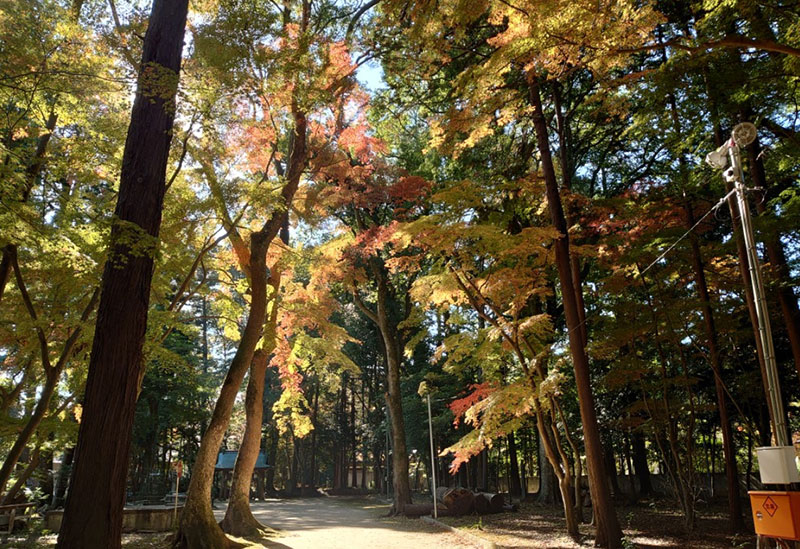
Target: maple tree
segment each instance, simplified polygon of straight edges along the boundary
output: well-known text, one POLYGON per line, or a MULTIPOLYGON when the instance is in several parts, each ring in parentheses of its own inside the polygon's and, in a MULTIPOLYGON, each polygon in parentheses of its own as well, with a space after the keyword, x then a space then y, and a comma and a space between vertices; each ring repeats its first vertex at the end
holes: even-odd
POLYGON ((31 499, 53 508, 68 502, 61 545, 118 546, 120 504, 158 499, 175 487, 174 461, 187 467, 177 486, 188 493, 173 545, 187 547, 233 546, 229 536, 263 539, 273 533, 250 509, 257 498, 307 495, 324 486, 334 494, 391 491, 396 515, 425 491, 423 477, 526 501, 531 479, 538 478, 537 502, 561 506, 559 522, 573 539, 592 532, 599 547, 623 547, 637 533, 617 520, 618 502, 678 509, 687 532, 698 527, 711 505, 725 501, 729 532, 741 532, 757 465, 754 449, 776 438, 765 399, 766 370, 739 211, 730 186, 702 162, 742 120, 756 123, 758 138, 743 150, 745 177, 764 271, 788 427, 796 432, 800 338, 798 298, 798 11, 786 2, 652 2, 398 0, 175 3, 187 12, 187 40, 171 32, 170 76, 140 62, 154 28, 147 5, 63 0, 4 0, 0 2, 0 382, 0 496, 5 504, 31 499), (157 191, 142 232, 120 218, 126 204, 145 204, 128 160, 148 147, 157 147, 157 191), (133 146, 138 112, 158 108, 170 128, 133 146), (119 307, 100 306, 110 280, 136 267, 142 281, 115 293, 119 307), (115 355, 114 367, 99 367, 102 345, 125 337, 133 346, 115 355), (230 482, 214 472, 219 449, 238 451, 230 482), (221 524, 212 512, 212 496, 229 500, 221 524), (103 417, 114 418, 114 438, 94 429, 103 417), (136 300, 135 328, 118 329, 136 300), (87 484, 87 470, 115 481, 87 484), (427 396, 432 397, 432 436, 427 431, 427 396), (96 379, 119 375, 119 391, 96 379), (584 526, 587 500, 591 501, 594 526, 584 526), (262 450, 270 468, 253 472, 262 450), (137 87, 154 101, 135 100, 137 87), (113 268, 115 252, 127 259, 113 268))

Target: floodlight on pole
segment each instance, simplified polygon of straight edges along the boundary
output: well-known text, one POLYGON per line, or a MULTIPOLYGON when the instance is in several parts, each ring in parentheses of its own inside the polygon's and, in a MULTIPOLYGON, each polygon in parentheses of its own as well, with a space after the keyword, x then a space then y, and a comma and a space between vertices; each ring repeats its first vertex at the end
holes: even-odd
POLYGON ((761 270, 757 253, 754 233, 748 204, 745 193, 744 178, 740 153, 740 147, 746 147, 757 138, 757 129, 752 123, 744 122, 733 128, 730 140, 716 150, 706 155, 706 162, 713 167, 722 170, 725 181, 732 184, 736 192, 747 256, 749 274, 753 292, 755 309, 758 325, 758 331, 764 354, 768 399, 775 437, 774 441, 777 446, 786 446, 788 442, 775 353, 761 270))

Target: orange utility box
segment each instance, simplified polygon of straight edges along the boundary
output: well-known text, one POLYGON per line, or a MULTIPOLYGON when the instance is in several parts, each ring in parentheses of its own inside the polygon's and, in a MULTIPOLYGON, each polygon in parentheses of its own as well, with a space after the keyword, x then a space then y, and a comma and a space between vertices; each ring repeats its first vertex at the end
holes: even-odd
POLYGON ((749 491, 755 529, 756 533, 762 536, 787 540, 800 540, 800 492, 776 491, 749 491))

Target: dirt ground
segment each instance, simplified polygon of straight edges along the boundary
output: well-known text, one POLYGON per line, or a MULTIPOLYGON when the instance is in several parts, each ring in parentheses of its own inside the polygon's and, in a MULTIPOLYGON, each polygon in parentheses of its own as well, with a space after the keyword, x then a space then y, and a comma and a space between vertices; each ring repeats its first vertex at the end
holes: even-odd
MULTIPOLYGON (((475 549, 475 545, 465 542, 458 536, 417 519, 385 517, 390 505, 375 500, 351 497, 319 497, 306 499, 271 500, 252 503, 252 512, 264 524, 281 530, 283 535, 262 544, 247 543, 248 549, 260 547, 302 549, 367 549, 436 548, 475 549)), ((28 533, 8 538, 0 537, 0 547, 19 549, 49 549, 55 546, 58 536, 34 529, 28 533)), ((169 547, 167 532, 147 534, 124 534, 122 545, 124 549, 165 549, 169 547)), ((217 503, 215 514, 220 521, 224 515, 225 505, 217 503)))
MULTIPOLYGON (((435 548, 471 549, 480 545, 416 519, 387 518, 388 504, 373 498, 337 496, 302 499, 273 500, 252 503, 253 514, 264 524, 281 530, 283 535, 263 544, 247 544, 248 548, 266 547, 300 549, 410 549, 435 548)), ((734 537, 727 533, 723 507, 701 509, 696 529, 691 535, 685 532, 681 516, 663 500, 632 506, 618 506, 617 511, 626 536, 626 548, 654 549, 669 548, 693 549, 754 548, 754 535, 745 533, 734 537)), ((563 518, 558 508, 523 502, 519 512, 440 519, 474 536, 493 542, 499 547, 508 548, 584 549, 592 547, 593 529, 588 525, 581 525, 582 539, 577 543, 564 534, 563 518)), ((33 529, 27 534, 5 539, 0 536, 0 547, 27 549, 53 548, 57 536, 33 529)), ((122 544, 125 549, 167 549, 167 533, 152 534, 126 534, 122 544)), ((223 518, 225 506, 218 503, 217 518, 223 518)), ((749 514, 744 521, 749 524, 749 514)))
MULTIPOLYGON (((659 500, 636 505, 617 507, 618 516, 626 538, 627 547, 645 549, 679 548, 684 549, 747 549, 755 547, 755 534, 743 533, 735 536, 728 533, 724 509, 718 506, 700 510, 696 530, 690 534, 686 532, 681 515, 666 502, 659 500)), ((577 543, 564 533, 564 521, 558 508, 523 502, 518 512, 477 517, 441 518, 442 522, 463 529, 508 549, 524 548, 573 549, 591 547, 595 528, 588 525, 581 525, 581 541, 577 543)), ((744 522, 749 525, 749 514, 744 522)))
MULTIPOLYGON (((252 507, 254 516, 262 523, 282 530, 286 535, 276 539, 277 547, 288 547, 294 549, 363 549, 440 548, 471 549, 475 546, 461 540, 459 536, 442 530, 417 519, 395 518, 385 518, 389 506, 375 500, 353 497, 337 497, 273 500, 262 503, 255 503, 252 507)), ((224 515, 224 509, 214 512, 220 520, 224 515)))

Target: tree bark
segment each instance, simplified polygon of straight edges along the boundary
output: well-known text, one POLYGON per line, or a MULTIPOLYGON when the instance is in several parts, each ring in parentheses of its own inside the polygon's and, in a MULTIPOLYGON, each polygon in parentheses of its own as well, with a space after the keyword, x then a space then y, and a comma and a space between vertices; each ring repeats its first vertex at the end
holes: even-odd
POLYGON ((154 0, 143 47, 142 66, 123 155, 120 187, 102 284, 102 289, 85 393, 83 413, 76 449, 76 462, 57 547, 87 549, 120 547, 122 519, 131 433, 142 368, 142 350, 145 334, 155 251, 160 226, 166 182, 166 170, 172 134, 188 0, 154 0))
POLYGON ((220 524, 224 532, 239 537, 251 537, 261 533, 262 527, 250 510, 250 491, 253 473, 260 448, 263 405, 264 380, 269 356, 265 350, 260 349, 254 353, 250 369, 250 377, 247 388, 245 404, 246 410, 246 422, 244 435, 239 450, 233 472, 230 497, 225 516, 220 524))
POLYGON ((400 380, 400 346, 397 326, 390 318, 389 309, 389 291, 387 274, 381 264, 374 269, 377 285, 377 312, 370 310, 359 297, 357 287, 353 288, 354 301, 359 309, 378 327, 384 346, 386 365, 387 386, 386 401, 389 412, 391 427, 392 453, 392 474, 394 493, 393 505, 391 513, 395 515, 403 514, 404 506, 412 502, 408 471, 409 463, 406 444, 400 380))
MULTIPOLYGON (((274 265, 268 281, 271 290, 270 303, 263 334, 262 348, 254 353, 250 369, 250 379, 247 386, 245 407, 246 411, 246 421, 245 430, 234 468, 231 486, 231 494, 225 517, 220 524, 224 532, 239 537, 255 536, 267 529, 255 519, 250 509, 249 496, 254 470, 261 444, 261 431, 263 420, 263 397, 267 364, 274 350, 278 315, 278 303, 281 279, 280 266, 274 265)), ((288 216, 285 215, 281 236, 283 243, 288 245, 288 216)))
POLYGON ((213 482, 213 474, 218 452, 228 425, 238 391, 252 359, 262 331, 266 311, 267 293, 266 253, 268 246, 267 234, 262 231, 251 233, 250 255, 251 289, 251 302, 249 315, 238 347, 220 392, 208 427, 204 435, 192 471, 186 502, 180 518, 180 524, 173 543, 174 547, 190 549, 223 549, 229 546, 229 541, 215 520, 211 507, 211 486, 213 482))
POLYGON ((555 488, 557 480, 554 472, 553 467, 547 458, 545 447, 541 440, 542 434, 537 430, 538 443, 537 446, 537 457, 539 473, 539 485, 536 497, 536 501, 541 504, 552 505, 556 505, 560 502, 560 498, 555 488))
POLYGON ((581 323, 572 277, 568 232, 550 150, 547 124, 544 115, 538 82, 535 77, 529 81, 530 97, 534 111, 533 120, 543 175, 545 180, 547 199, 553 226, 559 234, 553 244, 556 260, 575 378, 583 429, 591 495, 597 526, 595 544, 601 547, 616 548, 621 546, 622 533, 605 478, 598 424, 590 378, 588 358, 580 331, 581 323))
MULTIPOLYGON (((716 395, 718 416, 721 427, 728 493, 729 528, 734 532, 743 529, 741 501, 739 495, 738 473, 733 435, 727 407, 727 398, 721 376, 722 372, 722 366, 714 316, 710 301, 710 294, 707 283, 700 249, 696 235, 692 234, 690 238, 694 276, 700 301, 700 306, 703 317, 711 367, 713 372, 716 395)), ((689 204, 685 208, 687 215, 687 226, 692 227, 695 223, 694 216, 689 204)))
POLYGON ((647 457, 647 453, 644 436, 639 431, 632 433, 632 458, 633 464, 639 483, 639 497, 645 497, 653 494, 653 490, 650 475, 647 457))
MULTIPOLYGON (((776 293, 782 314, 794 361, 796 370, 800 376, 800 311, 797 297, 794 293, 791 275, 779 234, 766 234, 763 239, 770 265, 777 284, 776 293)), ((761 142, 757 139, 746 148, 751 168, 750 172, 755 186, 763 190, 756 195, 756 209, 760 217, 768 214, 766 192, 769 188, 765 170, 761 156, 761 142)))

